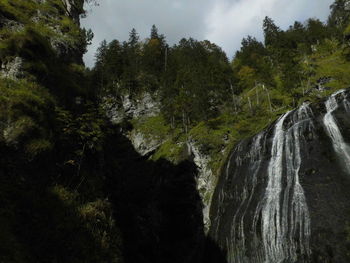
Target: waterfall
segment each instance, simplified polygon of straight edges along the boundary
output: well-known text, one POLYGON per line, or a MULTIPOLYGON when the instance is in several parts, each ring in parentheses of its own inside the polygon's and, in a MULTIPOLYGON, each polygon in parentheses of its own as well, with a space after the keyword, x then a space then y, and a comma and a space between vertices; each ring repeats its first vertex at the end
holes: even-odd
POLYGON ((335 151, 344 165, 348 173, 350 173, 350 147, 345 142, 339 127, 335 118, 332 113, 339 108, 339 105, 336 98, 338 94, 343 94, 343 103, 346 111, 349 111, 349 103, 346 99, 344 94, 344 90, 340 90, 329 97, 325 104, 327 111, 323 119, 323 122, 327 132, 332 141, 333 147, 335 151))
POLYGON ((266 189, 264 205, 262 209, 262 236, 266 258, 267 262, 279 262, 278 259, 284 259, 283 242, 284 235, 283 237, 281 222, 281 209, 280 204, 282 189, 282 180, 283 164, 282 166, 284 145, 285 133, 283 129, 283 124, 285 119, 289 114, 289 112, 279 119, 276 124, 274 134, 271 153, 271 159, 268 168, 268 184, 266 189))
POLYGON ((311 120, 312 112, 310 108, 307 104, 303 104, 300 108, 293 113, 289 112, 282 116, 276 123, 272 144, 271 157, 268 167, 268 183, 265 193, 264 204, 262 210, 262 238, 264 246, 265 262, 282 262, 287 259, 291 262, 296 262, 298 256, 297 251, 303 255, 309 256, 310 252, 309 245, 309 239, 311 234, 310 227, 310 218, 305 196, 304 192, 299 180, 299 171, 301 163, 301 146, 304 132, 313 130, 313 124, 311 120), (292 125, 288 130, 284 130, 285 119, 291 115, 292 121, 292 125), (286 184, 282 183, 286 180, 286 184))
MULTIPOLYGON (((244 253, 247 249, 246 244, 246 239, 244 231, 245 216, 254 196, 257 183, 257 176, 261 166, 262 158, 262 152, 266 134, 263 132, 254 137, 252 143, 250 150, 245 156, 248 161, 248 168, 250 176, 246 178, 243 189, 240 199, 241 199, 240 204, 233 217, 231 231, 230 236, 231 244, 234 244, 234 246, 231 245, 228 250, 229 262, 245 262, 245 257, 244 253)), ((239 167, 243 164, 241 157, 238 155, 236 158, 236 166, 239 167)), ((236 171, 240 171, 237 168, 236 171)))
POLYGON ((345 143, 349 121, 346 117, 350 112, 349 92, 339 91, 325 101, 326 114, 322 113, 322 107, 316 106, 314 114, 309 104, 305 103, 298 108, 283 115, 273 124, 255 136, 241 141, 232 152, 216 187, 211 214, 213 220, 210 234, 226 254, 228 263, 308 263, 320 256, 328 262, 350 262, 342 259, 347 257, 339 248, 338 240, 345 240, 340 238, 347 224, 345 215, 350 211, 348 204, 348 184, 343 174, 339 177, 337 171, 338 167, 329 162, 331 155, 336 155, 350 174, 350 146, 345 143), (328 215, 334 211, 340 214, 344 213, 344 218, 328 215), (327 240, 323 241, 324 229, 325 225, 328 232, 327 240), (331 254, 325 255, 322 251, 328 251, 329 244, 332 244, 331 254), (329 151, 330 141, 334 150, 329 151), (340 255, 341 261, 334 260, 340 255))
POLYGON ((303 104, 299 109, 292 114, 289 112, 280 118, 276 124, 274 134, 271 153, 271 158, 268 167, 268 184, 265 193, 265 199, 262 211, 262 237, 264 246, 265 258, 265 262, 277 263, 286 260, 293 262, 298 261, 298 253, 308 257, 310 253, 309 244, 309 239, 311 234, 310 227, 310 218, 307 204, 303 189, 299 180, 299 171, 301 163, 301 144, 305 131, 313 131, 313 124, 311 120, 312 112, 310 108, 307 104, 303 104), (291 114, 292 116, 292 125, 288 130, 284 130, 284 122, 291 114), (282 183, 286 180, 286 184, 282 183))
POLYGON ((308 104, 303 104, 299 109, 286 113, 275 123, 271 142, 268 141, 269 131, 262 132, 252 138, 249 142, 241 143, 234 150, 225 168, 224 183, 218 192, 219 203, 213 228, 215 238, 219 239, 221 234, 225 236, 220 245, 227 249, 227 258, 229 263, 267 263, 296 262, 301 254, 303 258, 308 258, 310 254, 309 241, 311 233, 310 228, 310 216, 303 189, 300 183, 299 170, 302 162, 301 153, 302 145, 305 141, 304 134, 313 133, 314 128, 312 120, 313 114, 308 104), (233 218, 227 222, 222 220, 225 218, 233 218), (270 158, 266 160, 268 156, 270 150, 270 158))

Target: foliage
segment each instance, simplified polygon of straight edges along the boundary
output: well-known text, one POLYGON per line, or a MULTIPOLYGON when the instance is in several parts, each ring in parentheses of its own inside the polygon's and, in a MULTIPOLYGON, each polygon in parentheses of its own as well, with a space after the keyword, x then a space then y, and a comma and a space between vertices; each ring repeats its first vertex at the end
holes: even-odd
POLYGON ((96 55, 96 65, 93 71, 93 77, 102 94, 112 94, 116 96, 121 96, 126 92, 134 96, 141 94, 146 91, 159 94, 162 103, 164 116, 173 126, 177 123, 182 123, 183 128, 187 129, 190 124, 201 119, 206 119, 217 114, 217 108, 225 99, 225 93, 230 89, 231 71, 227 57, 219 47, 207 41, 200 42, 193 39, 182 39, 179 44, 171 48, 166 44, 165 37, 159 34, 157 29, 154 25, 151 30, 150 38, 140 43, 136 30, 131 30, 129 41, 122 44, 116 40, 109 43, 102 42, 96 55))
POLYGON ((152 138, 157 139, 155 140, 161 141, 165 139, 169 134, 171 129, 170 128, 170 127, 166 122, 163 116, 162 115, 158 115, 156 116, 148 117, 135 120, 132 121, 134 129, 143 134, 152 136, 152 138))
POLYGON ((96 55, 95 78, 102 93, 119 97, 127 93, 134 97, 141 96, 146 91, 154 95, 161 103, 161 119, 157 117, 143 120, 132 120, 133 126, 147 137, 160 139, 164 143, 155 154, 157 160, 162 156, 171 160, 181 159, 183 142, 191 137, 214 161, 213 167, 218 165, 223 157, 222 150, 244 138, 252 135, 273 121, 282 113, 301 104, 305 100, 313 101, 347 85, 348 79, 347 45, 343 44, 343 38, 348 32, 338 22, 342 20, 347 21, 347 14, 344 1, 336 1, 331 8, 331 14, 327 24, 317 19, 309 19, 303 23, 297 21, 286 30, 279 28, 271 18, 266 17, 263 22, 264 41, 260 42, 251 36, 243 38, 241 48, 230 63, 222 49, 209 41, 197 41, 191 38, 180 40, 178 44, 171 47, 167 45, 164 35, 160 35, 156 26, 152 26, 150 37, 141 42, 135 29, 131 30, 129 41, 122 44, 117 40, 102 43, 96 55), (329 77, 329 82, 319 87, 321 79, 329 77), (335 30, 341 30, 342 34, 336 34, 335 30))
POLYGON ((50 118, 53 114, 54 101, 46 90, 34 83, 23 80, 24 81, 14 81, 6 79, 2 79, 0 82, 0 129, 4 131, 0 139, 8 145, 13 145, 17 147, 25 149, 26 154, 30 157, 33 157, 42 152, 44 152, 52 147, 50 140, 51 135, 47 131, 50 126, 50 118))
MULTIPOLYGON (((263 25, 265 39, 261 42, 249 36, 243 39, 241 48, 230 62, 221 47, 205 40, 183 39, 171 48, 156 26, 152 26, 149 37, 141 41, 136 30, 131 30, 128 42, 103 41, 97 51, 95 68, 88 70, 82 65, 81 57, 93 36, 92 32, 80 28, 74 18, 68 17, 66 7, 62 0, 1 0, 0 5, 2 27, 0 29, 0 63, 6 66, 18 57, 22 58, 20 79, 0 78, 0 198, 0 262, 122 262, 121 250, 128 252, 126 256, 132 259, 137 250, 137 262, 145 261, 144 255, 169 259, 170 251, 194 251, 193 247, 183 247, 195 243, 198 234, 190 232, 200 225, 199 199, 195 188, 194 167, 182 163, 188 156, 187 143, 189 139, 211 158, 210 168, 217 173, 233 147, 241 140, 256 134, 286 111, 307 100, 318 100, 336 90, 348 86, 350 82, 349 13, 346 9, 346 1, 338 0, 331 6, 331 14, 327 23, 312 18, 303 23, 296 22, 286 30, 279 28, 271 18, 265 18, 263 25), (150 138, 163 142, 148 162, 140 157, 108 121, 98 102, 99 98, 110 94, 118 100, 126 94, 137 99, 149 92, 161 105, 161 112, 156 116, 139 118, 130 121, 134 129, 150 138), (168 232, 164 232, 164 224, 178 243, 168 242, 168 232), (187 242, 180 242, 183 232, 187 242), (182 219, 189 225, 178 224, 182 219), (163 157, 178 165, 166 162, 163 157)), ((79 14, 84 14, 83 1, 78 1, 76 8, 79 14)))
MULTIPOLYGON (((87 91, 84 90, 76 83, 83 82, 84 74, 86 69, 75 66, 81 62, 80 55, 86 52, 86 47, 90 42, 93 35, 91 30, 81 29, 72 18, 66 16, 66 8, 62 0, 53 0, 41 2, 31 0, 27 1, 15 0, 5 0, 0 2, 0 9, 3 15, 5 26, 0 29, 0 37, 2 40, 0 44, 0 61, 3 65, 9 63, 17 57, 22 59, 21 67, 19 69, 24 77, 49 88, 52 93, 67 104, 72 104, 74 96, 81 95, 87 96, 87 91)), ((76 12, 83 12, 81 9, 76 12)))

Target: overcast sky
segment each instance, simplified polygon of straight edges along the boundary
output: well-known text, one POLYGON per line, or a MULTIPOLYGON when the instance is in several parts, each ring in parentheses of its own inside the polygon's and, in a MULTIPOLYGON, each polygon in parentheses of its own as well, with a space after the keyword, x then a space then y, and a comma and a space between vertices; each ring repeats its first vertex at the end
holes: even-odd
POLYGON ((329 7, 335 0, 100 0, 100 6, 92 8, 87 18, 82 20, 82 25, 93 30, 95 36, 93 42, 84 58, 86 65, 91 67, 94 62, 94 54, 101 41, 105 39, 109 41, 116 39, 123 41, 128 39, 128 35, 131 29, 135 27, 142 39, 149 36, 151 26, 155 24, 158 28, 160 33, 164 34, 169 44, 174 44, 184 37, 192 37, 198 40, 208 39, 222 47, 231 59, 236 50, 240 48, 241 38, 251 35, 262 41, 262 22, 265 16, 271 17, 281 29, 285 29, 296 21, 304 21, 309 18, 315 17, 325 21, 329 13, 329 7))

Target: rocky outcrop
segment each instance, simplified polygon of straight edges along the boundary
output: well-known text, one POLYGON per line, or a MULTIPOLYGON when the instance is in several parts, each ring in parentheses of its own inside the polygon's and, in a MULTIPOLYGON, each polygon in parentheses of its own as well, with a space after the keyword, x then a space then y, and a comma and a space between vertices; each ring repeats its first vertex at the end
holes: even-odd
POLYGON ((84 9, 83 11, 84 0, 62 0, 66 10, 66 15, 70 17, 78 24, 80 24, 80 15, 83 13, 84 9))
MULTIPOLYGON (((12 57, 12 58, 5 60, 0 60, 1 65, 0 72, 0 76, 13 79, 17 79, 22 77, 23 76, 23 72, 22 68, 23 66, 23 59, 19 57, 12 57)), ((0 28, 6 28, 11 31, 16 32, 23 30, 24 26, 18 22, 13 20, 11 20, 5 17, 0 14, 0 28)), ((1 42, 1 38, 0 36, 0 40, 1 42)))
POLYGON ((133 131, 128 132, 126 136, 128 137, 131 142, 134 147, 134 148, 141 156, 145 156, 150 154, 154 152, 162 143, 162 141, 151 137, 152 136, 147 136, 141 132, 140 132, 136 130, 131 130, 133 131))
MULTIPOLYGON (((84 50, 80 37, 76 36, 71 36, 66 32, 68 28, 64 28, 56 22, 49 23, 48 21, 61 21, 60 12, 56 12, 57 5, 54 7, 55 12, 48 12, 40 9, 36 10, 36 14, 29 17, 27 23, 32 22, 30 23, 38 24, 38 27, 42 27, 42 23, 46 26, 45 31, 52 31, 45 36, 49 42, 53 51, 60 60, 68 62, 72 62, 80 64, 83 64, 82 57, 84 50)), ((24 65, 25 59, 16 54, 6 57, 2 57, 0 60, 0 76, 7 78, 14 79, 14 80, 23 78, 25 74, 24 65)), ((79 26, 80 20, 80 15, 84 13, 83 4, 84 6, 84 0, 61 0, 67 17, 71 18, 76 25, 79 26)), ((22 20, 20 23, 11 16, 6 17, 5 15, 0 14, 0 28, 5 28, 9 31, 16 33, 23 31, 25 28, 22 20)), ((46 0, 36 0, 39 4, 39 5, 50 1, 46 0)), ((75 35, 80 29, 77 28, 74 33, 75 35)))
POLYGON ((283 115, 272 125, 252 138, 240 142, 233 151, 224 168, 215 191, 210 217, 212 222, 210 234, 227 254, 228 263, 271 263, 284 262, 288 263, 303 262, 350 262, 347 235, 350 212, 349 198, 350 176, 350 106, 350 91, 338 91, 321 104, 304 104, 300 107, 283 115))
POLYGON ((146 92, 134 99, 131 95, 124 95, 119 98, 117 98, 110 96, 103 98, 103 106, 106 111, 107 115, 112 121, 113 123, 118 124, 122 123, 124 119, 125 120, 136 119, 142 117, 151 117, 159 114, 160 110, 160 103, 155 99, 156 95, 152 95, 146 92))
POLYGON ((20 57, 16 57, 9 61, 4 61, 1 63, 1 67, 0 74, 2 77, 13 79, 21 79, 19 78, 23 77, 23 59, 20 57))
POLYGON ((196 180, 197 182, 197 188, 201 197, 203 205, 203 217, 205 232, 208 232, 210 227, 210 219, 209 214, 211 205, 212 197, 215 187, 216 182, 216 178, 213 174, 212 169, 211 171, 210 164, 211 158, 200 150, 200 148, 193 140, 189 140, 187 144, 189 152, 189 156, 192 156, 194 164, 195 164, 198 170, 198 176, 196 180))
MULTIPOLYGON (((146 92, 137 98, 133 98, 129 95, 125 95, 118 99, 114 97, 110 96, 103 99, 103 106, 109 118, 113 123, 117 124, 121 124, 123 121, 141 118, 145 118, 155 116, 160 113, 160 105, 158 101, 153 98, 157 95, 152 95, 146 92)), ((155 138, 148 134, 144 134, 137 130, 133 129, 130 131, 124 131, 125 136, 131 141, 135 149, 140 155, 145 156, 154 151, 162 144, 162 140, 155 138)))
MULTIPOLYGON (((128 95, 123 96, 119 99, 112 97, 105 97, 103 104, 109 118, 116 124, 120 124, 125 120, 129 120, 141 118, 145 118, 155 116, 160 113, 160 103, 150 93, 145 93, 136 99, 128 95)), ((203 218, 206 231, 208 231, 210 226, 209 210, 210 210, 211 201, 215 186, 216 179, 210 167, 211 158, 200 149, 201 147, 194 140, 190 140, 186 143, 187 151, 184 155, 187 155, 187 159, 192 159, 198 170, 198 175, 196 179, 197 183, 197 188, 201 197, 203 205, 203 218)), ((158 138, 153 137, 152 134, 144 134, 140 131, 133 129, 129 131, 124 132, 125 136, 129 139, 137 152, 143 156, 148 155, 156 151, 161 146, 164 141, 158 138)))

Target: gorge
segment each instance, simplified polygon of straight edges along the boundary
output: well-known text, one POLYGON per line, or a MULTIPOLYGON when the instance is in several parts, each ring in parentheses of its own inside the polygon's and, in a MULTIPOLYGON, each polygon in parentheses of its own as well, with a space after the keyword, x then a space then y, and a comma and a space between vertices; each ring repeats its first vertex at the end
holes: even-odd
POLYGON ((148 37, 142 40, 135 29, 131 29, 128 41, 103 41, 96 52, 94 65, 91 69, 84 65, 83 58, 93 37, 92 30, 82 28, 80 21, 99 0, 0 0, 0 263, 298 263, 350 263, 350 17, 349 0, 334 1, 327 23, 314 18, 295 23, 285 30, 279 28, 269 16, 263 20, 263 42, 248 35, 232 59, 217 45, 207 40, 183 39, 171 46, 154 24, 148 37))
POLYGON ((215 191, 213 205, 211 235, 227 253, 227 258, 229 263, 243 262, 349 262, 344 232, 347 227, 350 209, 348 204, 349 192, 349 130, 349 91, 341 90, 330 96, 325 102, 318 105, 305 103, 298 108, 283 115, 271 126, 257 135, 243 141, 236 146, 224 168, 215 191))

